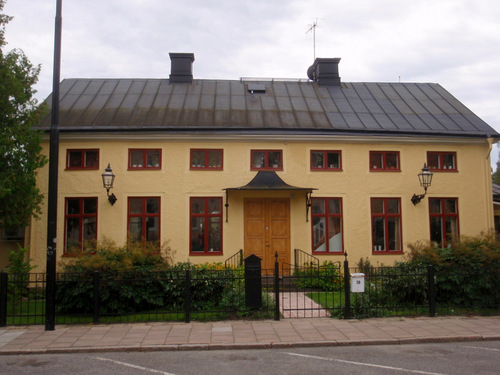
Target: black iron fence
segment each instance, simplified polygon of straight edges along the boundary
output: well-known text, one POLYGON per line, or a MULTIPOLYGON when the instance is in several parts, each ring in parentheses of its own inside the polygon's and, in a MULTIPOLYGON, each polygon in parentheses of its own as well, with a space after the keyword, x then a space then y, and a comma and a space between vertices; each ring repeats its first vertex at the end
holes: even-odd
MULTIPOLYGON (((404 265, 363 269, 350 268, 347 261, 320 265, 308 258, 304 265, 275 263, 275 270, 262 270, 258 264, 233 267, 221 266, 217 270, 194 266, 188 269, 157 272, 131 272, 115 274, 101 272, 83 273, 61 273, 56 276, 56 324, 141 322, 146 321, 178 321, 240 319, 271 319, 313 317, 358 318, 389 316, 476 314, 496 315, 500 313, 500 271, 498 267, 434 267, 404 265)), ((0 326, 11 325, 45 324, 45 297, 46 275, 42 273, 16 274, 2 272, 0 278, 0 326)))

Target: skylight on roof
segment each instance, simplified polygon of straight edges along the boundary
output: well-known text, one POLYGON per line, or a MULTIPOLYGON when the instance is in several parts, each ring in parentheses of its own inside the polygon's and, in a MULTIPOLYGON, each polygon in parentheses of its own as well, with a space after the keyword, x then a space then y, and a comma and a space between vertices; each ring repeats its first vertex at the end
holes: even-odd
POLYGON ((247 85, 247 89, 249 93, 253 94, 258 93, 264 93, 266 92, 266 88, 264 84, 256 83, 248 83, 247 85))

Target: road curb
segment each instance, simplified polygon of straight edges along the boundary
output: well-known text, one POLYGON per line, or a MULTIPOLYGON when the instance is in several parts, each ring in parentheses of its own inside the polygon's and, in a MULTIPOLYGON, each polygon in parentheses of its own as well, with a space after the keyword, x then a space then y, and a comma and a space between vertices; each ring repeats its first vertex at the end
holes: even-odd
POLYGON ((430 337, 399 339, 347 340, 315 341, 291 342, 251 343, 206 344, 177 344, 155 345, 111 346, 73 347, 62 348, 26 349, 0 350, 0 356, 7 355, 59 354, 97 353, 112 352, 144 352, 167 351, 190 351, 213 350, 249 350, 302 348, 317 347, 327 347, 377 345, 407 345, 412 344, 435 343, 479 341, 500 341, 500 335, 485 336, 475 335, 473 336, 458 336, 430 337))

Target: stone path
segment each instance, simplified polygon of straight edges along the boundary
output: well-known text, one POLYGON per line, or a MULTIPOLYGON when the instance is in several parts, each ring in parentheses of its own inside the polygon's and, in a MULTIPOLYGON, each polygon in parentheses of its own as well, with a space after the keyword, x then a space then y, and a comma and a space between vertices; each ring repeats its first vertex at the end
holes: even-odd
POLYGON ((304 292, 285 292, 280 294, 280 310, 283 318, 323 318, 330 317, 330 313, 304 294, 304 292))

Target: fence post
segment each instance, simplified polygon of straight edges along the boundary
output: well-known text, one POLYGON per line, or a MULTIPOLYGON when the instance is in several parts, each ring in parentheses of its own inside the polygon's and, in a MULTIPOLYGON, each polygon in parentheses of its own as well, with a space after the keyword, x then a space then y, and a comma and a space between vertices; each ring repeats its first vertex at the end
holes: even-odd
POLYGON ((99 296, 100 292, 100 272, 98 271, 94 271, 93 276, 93 320, 94 324, 98 324, 100 319, 100 300, 99 296))
POLYGON ((188 323, 190 322, 191 298, 191 292, 190 294, 191 286, 191 276, 190 271, 188 268, 185 273, 185 302, 184 306, 185 310, 185 322, 188 323))
POLYGON ((427 271, 428 295, 429 303, 429 316, 431 317, 435 317, 436 311, 436 305, 435 284, 435 270, 433 266, 428 264, 427 271))
POLYGON ((345 253, 344 268, 344 294, 345 300, 344 315, 344 319, 350 319, 351 317, 351 312, 350 291, 350 281, 349 264, 347 258, 347 252, 345 253))
POLYGON ((7 290, 8 280, 8 276, 7 272, 3 271, 0 274, 0 327, 4 327, 6 326, 7 318, 7 301, 8 293, 7 295, 8 289, 7 290))
POLYGON ((276 251, 275 258, 275 264, 274 279, 274 283, 275 305, 275 309, 274 320, 279 321, 280 319, 280 295, 279 286, 280 288, 279 281, 279 267, 278 254, 276 251))

